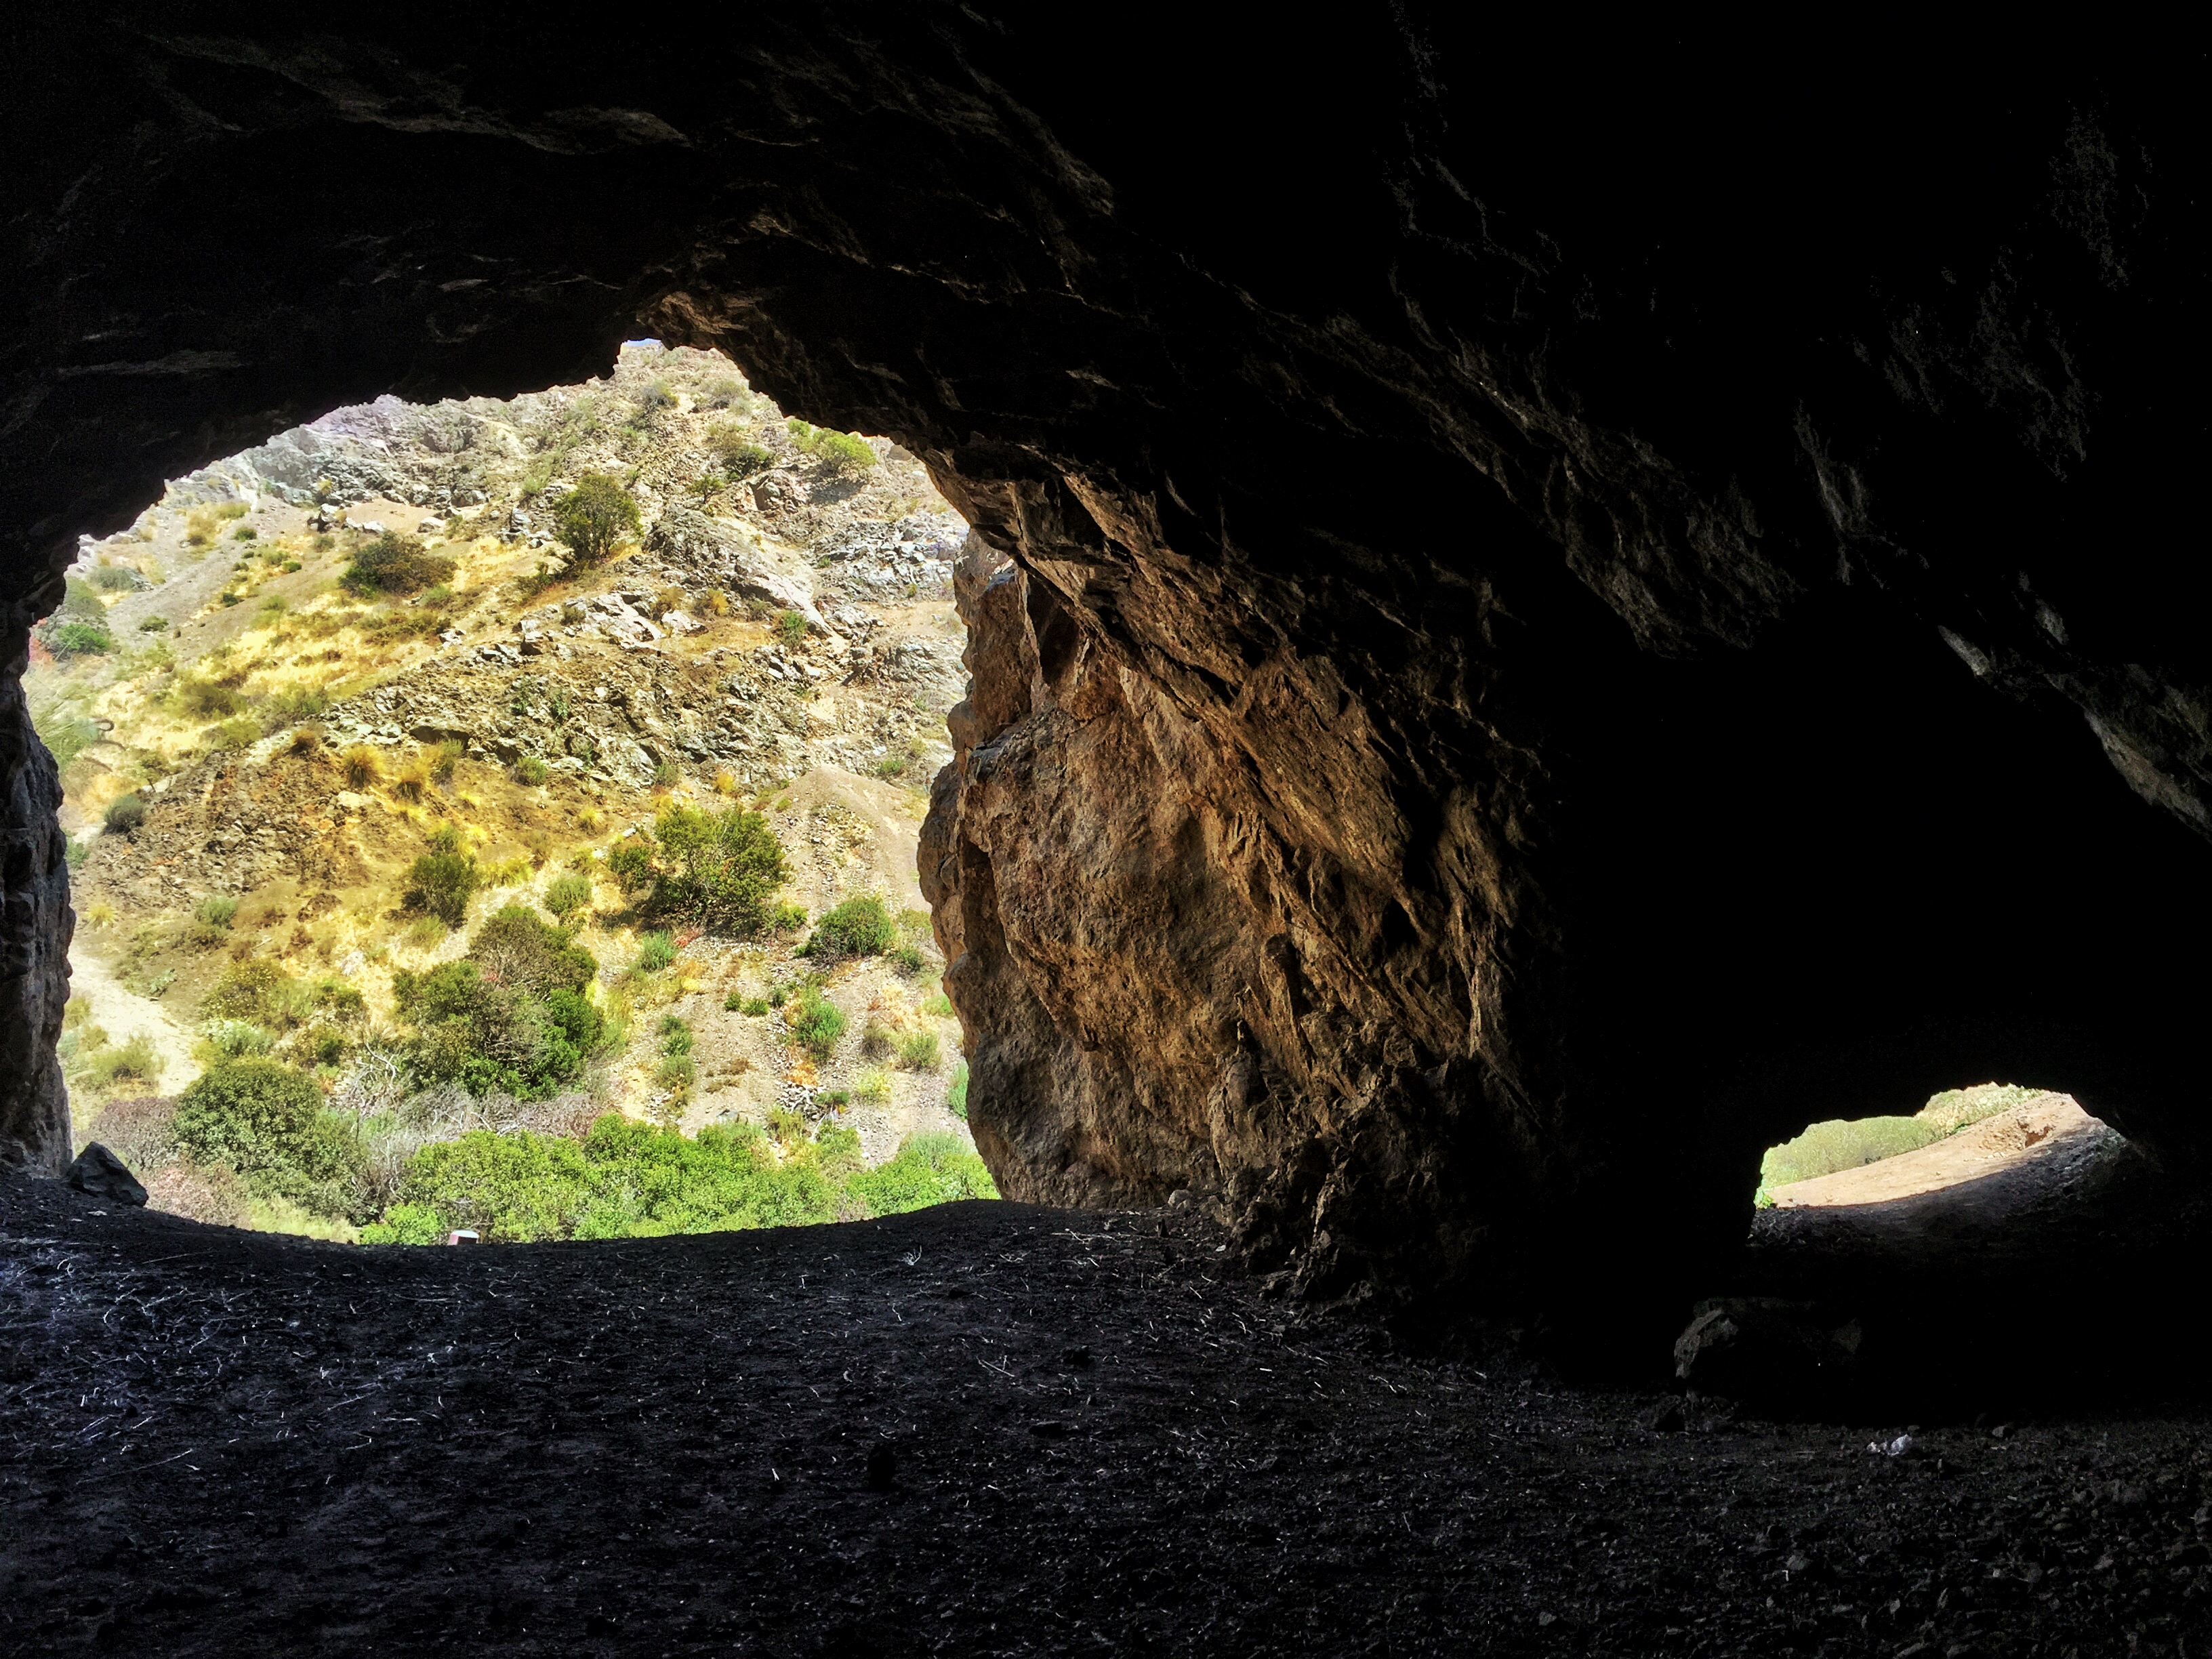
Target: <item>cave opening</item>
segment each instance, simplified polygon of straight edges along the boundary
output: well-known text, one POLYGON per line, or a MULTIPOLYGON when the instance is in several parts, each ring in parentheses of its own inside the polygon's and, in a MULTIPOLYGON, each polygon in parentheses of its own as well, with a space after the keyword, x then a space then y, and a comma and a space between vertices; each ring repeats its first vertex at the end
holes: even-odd
POLYGON ((1761 1407, 1869 1419, 1934 1414, 1992 1420, 2008 1413, 2142 1397, 2184 1385, 2192 1371, 2194 1340, 2158 1314, 2165 1292, 2143 1277, 2160 1255, 2189 1236, 2195 1194, 2144 1150, 2060 1091, 1991 1082, 1939 1091, 1913 1113, 1818 1121, 1766 1150, 1731 1294, 1704 1301, 1676 1345, 1677 1381, 1690 1389, 1756 1401, 1761 1407), (2060 1340, 2059 1329, 2078 1303, 2100 1309, 2099 1340, 2087 1347, 2060 1340))
POLYGON ((962 1042, 917 877, 914 843, 959 697, 966 633, 951 591, 968 526, 902 448, 785 416, 726 355, 630 338, 594 380, 511 397, 345 405, 175 479, 119 533, 81 538, 56 613, 33 632, 23 687, 35 731, 58 763, 76 927, 59 1044, 75 1155, 97 1142, 143 1182, 154 1208, 207 1222, 378 1243, 590 1237, 889 1213, 950 1198, 996 1195, 967 1127, 962 1042), (620 1170, 641 1157, 665 1168, 650 1200, 620 1170))

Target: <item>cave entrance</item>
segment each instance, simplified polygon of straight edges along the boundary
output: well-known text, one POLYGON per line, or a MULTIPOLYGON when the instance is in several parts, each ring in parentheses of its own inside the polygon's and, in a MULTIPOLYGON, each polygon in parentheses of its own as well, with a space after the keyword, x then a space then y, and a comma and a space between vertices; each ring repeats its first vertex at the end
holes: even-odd
POLYGON ((2159 1261, 2188 1225, 2189 1199, 2139 1147, 2064 1093, 1990 1081, 1936 1094, 1914 1114, 1817 1122, 1766 1152, 1744 1256, 1736 1328, 1676 1351, 1684 1380, 1774 1407, 1880 1416, 2001 1415, 2055 1400, 2165 1389, 2185 1375, 2187 1358, 2172 1320, 2157 1312, 2159 1261))
POLYGON ((964 682, 965 633, 951 585, 969 530, 918 460, 890 442, 787 417, 725 355, 631 340, 599 380, 513 397, 344 407, 179 478, 125 532, 81 544, 60 610, 38 628, 25 688, 38 732, 59 764, 76 931, 61 1051, 76 1152, 100 1140, 143 1178, 155 1207, 206 1221, 379 1243, 431 1243, 467 1228, 495 1243, 845 1218, 996 1194, 966 1131, 965 1063, 916 869, 916 837, 964 682), (647 1181, 621 1174, 641 1156, 667 1167, 647 1181))
POLYGON ((1997 1214, 2024 1203, 2044 1203, 2118 1154, 2124 1139, 2066 1095, 2012 1085, 1988 1083, 1938 1093, 1914 1114, 1817 1122, 1765 1153, 1753 1205, 1759 1210, 1847 1208, 1929 1202, 1997 1214))

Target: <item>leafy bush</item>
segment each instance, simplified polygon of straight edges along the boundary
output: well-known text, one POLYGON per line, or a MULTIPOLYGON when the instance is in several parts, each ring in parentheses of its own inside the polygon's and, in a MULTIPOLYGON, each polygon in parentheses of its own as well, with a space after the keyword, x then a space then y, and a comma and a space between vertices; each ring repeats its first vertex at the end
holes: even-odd
POLYGON ((514 775, 518 782, 529 787, 544 785, 549 775, 549 769, 542 760, 533 757, 523 757, 515 764, 514 775))
POLYGON ((665 1055, 688 1055, 692 1052, 696 1035, 688 1022, 678 1016, 668 1014, 663 1016, 659 1030, 661 1051, 665 1055))
POLYGON ((707 432, 708 445, 732 480, 741 480, 764 471, 774 464, 774 453, 751 439, 748 428, 737 422, 718 422, 707 432))
POLYGON ((258 531, 252 526, 240 526, 233 533, 233 540, 240 542, 252 542, 258 539, 258 531))
POLYGON ((572 915, 589 903, 592 896, 592 884, 586 877, 573 872, 556 878, 547 887, 544 896, 544 907, 553 915, 564 921, 572 915))
POLYGON ((814 457, 832 477, 854 477, 880 465, 873 447, 860 437, 823 428, 817 428, 794 417, 787 425, 793 446, 802 453, 814 457))
POLYGON ((689 1054, 664 1056, 659 1062, 656 1073, 657 1081, 665 1087, 688 1089, 696 1079, 696 1063, 689 1054))
POLYGON ((808 625, 805 614, 796 610, 787 609, 776 615, 775 625, 777 634, 787 647, 795 648, 803 642, 806 635, 808 625))
POLYGON ((940 990, 927 999, 921 1005, 921 1012, 928 1016, 943 1018, 953 1018, 955 1011, 948 997, 940 990))
POLYGON ((89 579, 94 587, 108 592, 128 592, 142 586, 142 579, 133 571, 126 568, 105 564, 94 569, 89 579))
POLYGON ((403 969, 392 975, 394 1006, 416 1032, 409 1051, 410 1065, 422 1081, 455 1081, 473 1095, 502 1091, 525 1099, 546 1097, 580 1075, 604 1032, 604 1017, 583 993, 598 970, 596 960, 564 929, 547 925, 526 906, 507 906, 479 929, 466 956, 418 975, 403 969))
POLYGON ((267 1030, 248 1020, 220 1019, 211 1020, 204 1029, 202 1040, 208 1051, 219 1061, 270 1054, 274 1046, 274 1036, 267 1030))
POLYGON ((872 955, 882 952, 896 937, 896 928, 880 895, 866 895, 846 899, 828 911, 817 924, 811 935, 798 951, 799 955, 834 959, 841 957, 872 955))
POLYGON ((324 1110, 322 1092, 311 1079, 290 1066, 269 1059, 249 1058, 223 1062, 211 1068, 179 1096, 173 1129, 179 1150, 202 1163, 227 1164, 248 1178, 258 1189, 292 1199, 327 1215, 349 1208, 362 1165, 362 1148, 350 1124, 324 1110))
POLYGON ((641 971, 651 973, 665 970, 673 963, 676 954, 672 935, 664 930, 647 933, 641 939, 635 966, 641 971))
POLYGON ((762 815, 732 807, 718 811, 672 804, 661 809, 652 832, 642 833, 610 855, 609 867, 628 892, 645 892, 644 908, 649 916, 682 921, 744 936, 757 934, 770 924, 772 893, 789 875, 781 846, 762 815))
POLYGON ((429 850, 416 858, 409 868, 404 901, 408 908, 429 913, 453 928, 464 925, 467 904, 482 878, 476 859, 464 849, 461 834, 448 825, 441 829, 431 839, 429 850))
POLYGON ((90 1123, 90 1138, 100 1141, 141 1177, 170 1161, 175 1153, 174 1121, 177 1102, 160 1096, 137 1096, 114 1100, 102 1108, 90 1123))
POLYGON ((809 986, 802 991, 788 1021, 794 1039, 819 1059, 827 1060, 847 1028, 846 1016, 823 995, 818 988, 809 986))
POLYGON ((899 1063, 903 1069, 922 1071, 934 1070, 940 1061, 940 1041, 937 1031, 926 1030, 908 1034, 898 1041, 899 1063))
POLYGON ((65 593, 58 614, 64 617, 75 617, 97 622, 105 617, 106 610, 98 591, 92 584, 76 578, 65 578, 65 593))
POLYGON ((656 765, 653 780, 655 787, 665 789, 672 787, 680 781, 681 776, 680 769, 674 762, 664 761, 656 765))
POLYGON ((58 653, 67 655, 88 655, 111 653, 116 649, 112 635, 104 625, 83 621, 70 621, 55 629, 51 636, 52 647, 58 653))
POLYGON ((956 1062, 952 1079, 945 1097, 945 1108, 955 1116, 964 1121, 968 1117, 967 1097, 969 1079, 969 1067, 965 1060, 956 1062))
POLYGON ((641 521, 635 499, 617 480, 603 473, 587 473, 554 507, 555 533, 584 563, 593 564, 604 560, 627 537, 636 534, 641 521))
POLYGON ((200 899, 193 911, 195 920, 206 926, 225 929, 231 927, 239 908, 239 902, 236 898, 223 895, 208 895, 200 899))
POLYGON ((142 619, 137 627, 143 632, 158 632, 165 630, 168 626, 167 619, 159 615, 150 615, 142 619))
POLYGON ((142 797, 134 793, 121 797, 109 805, 103 817, 104 828, 110 833, 128 833, 143 825, 149 815, 149 809, 142 797))
POLYGON ((870 1067, 861 1073, 852 1091, 853 1098, 869 1103, 880 1104, 888 1101, 890 1095, 890 1085, 888 1074, 879 1067, 870 1067))
POLYGON ((354 550, 351 561, 340 580, 343 586, 360 594, 380 593, 405 596, 450 580, 457 567, 453 559, 429 553, 419 540, 391 531, 354 550))
POLYGON ((472 1227, 494 1242, 651 1236, 833 1220, 851 1209, 838 1184, 823 1171, 819 1149, 804 1144, 779 1163, 757 1129, 747 1125, 708 1127, 693 1140, 675 1131, 607 1115, 596 1121, 581 1144, 528 1133, 498 1134, 481 1130, 425 1147, 411 1160, 401 1186, 403 1201, 362 1235, 364 1243, 434 1242, 453 1227, 472 1227))
POLYGON ((975 1199, 995 1199, 1000 1195, 981 1159, 955 1133, 916 1133, 907 1138, 892 1160, 877 1169, 856 1174, 848 1182, 849 1189, 878 1215, 900 1213, 940 1203, 975 1199))

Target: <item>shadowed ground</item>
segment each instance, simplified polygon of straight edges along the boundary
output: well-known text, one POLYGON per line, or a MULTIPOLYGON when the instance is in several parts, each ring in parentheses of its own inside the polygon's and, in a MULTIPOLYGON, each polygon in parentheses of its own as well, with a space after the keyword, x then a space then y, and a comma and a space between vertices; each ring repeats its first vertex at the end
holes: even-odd
POLYGON ((21 1181, 0 1189, 0 1279, 6 1283, 0 1647, 9 1652, 673 1654, 1892 1653, 2174 1653, 2211 1610, 2212 1426, 2201 1409, 2138 1408, 2008 1431, 1921 1425, 1915 1455, 1880 1459, 1865 1443, 1905 1424, 1774 1426, 1693 1403, 1688 1434, 1646 1431, 1653 1395, 1563 1390, 1526 1365, 1407 1356, 1357 1329, 1299 1328, 1227 1269, 1212 1230, 1180 1210, 1114 1215, 973 1204, 855 1225, 586 1245, 380 1251, 212 1229, 21 1181), (867 1454, 881 1444, 896 1460, 889 1491, 870 1490, 867 1454))

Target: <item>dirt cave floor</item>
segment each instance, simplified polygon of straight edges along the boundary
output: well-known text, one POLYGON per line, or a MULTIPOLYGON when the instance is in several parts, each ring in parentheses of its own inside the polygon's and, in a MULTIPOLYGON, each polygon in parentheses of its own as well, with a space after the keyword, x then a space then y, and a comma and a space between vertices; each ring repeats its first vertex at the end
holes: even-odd
POLYGON ((1001 1654, 2212 1655, 2212 1414, 2196 1407, 2096 1413, 1998 1425, 1762 1424, 1722 1412, 1679 1433, 1647 1429, 1656 1395, 1564 1389, 1535 1366, 1403 1354, 1368 1330, 1299 1322, 1230 1270, 1217 1232, 1187 1208, 1113 1215, 969 1203, 866 1224, 603 1243, 378 1250, 204 1226, 19 1179, 0 1187, 1 1651, 11 1653, 1001 1654), (1867 1443, 1911 1426, 1913 1452, 1890 1459, 1867 1443))

